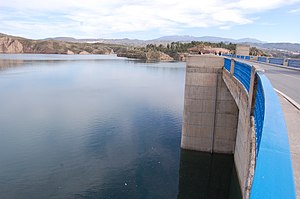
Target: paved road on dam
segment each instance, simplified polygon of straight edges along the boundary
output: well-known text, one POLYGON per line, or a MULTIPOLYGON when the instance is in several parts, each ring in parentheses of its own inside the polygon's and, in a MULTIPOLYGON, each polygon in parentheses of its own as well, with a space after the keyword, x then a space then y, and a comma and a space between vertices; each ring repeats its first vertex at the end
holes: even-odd
POLYGON ((278 67, 271 65, 261 63, 253 62, 246 62, 252 65, 256 65, 265 70, 265 73, 271 82, 274 88, 280 91, 292 99, 299 104, 300 104, 300 71, 299 71, 278 67))

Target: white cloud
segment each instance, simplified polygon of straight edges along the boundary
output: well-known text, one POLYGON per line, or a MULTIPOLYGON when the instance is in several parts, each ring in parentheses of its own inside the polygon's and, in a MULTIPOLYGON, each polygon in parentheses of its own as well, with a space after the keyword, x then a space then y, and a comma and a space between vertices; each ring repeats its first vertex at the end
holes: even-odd
POLYGON ((124 33, 133 32, 154 31, 162 33, 171 33, 175 34, 182 29, 189 28, 217 27, 221 29, 228 29, 233 26, 252 23, 256 20, 250 17, 251 15, 268 10, 278 8, 285 5, 289 5, 300 1, 300 0, 205 0, 207 1, 193 0, 134 0, 130 1, 126 0, 59 0, 38 1, 34 0, 15 0, 13 1, 1 1, 0 6, 0 26, 7 30, 12 30, 18 28, 22 28, 23 32, 39 37, 43 37, 47 35, 61 35, 98 37, 101 35, 108 36, 113 33, 117 32, 124 33), (39 30, 34 32, 31 30, 39 30))
POLYGON ((278 8, 285 5, 289 5, 300 1, 298 0, 241 0, 236 3, 236 5, 237 7, 245 11, 246 12, 254 12, 268 10, 278 8))
POLYGON ((226 30, 230 30, 231 28, 231 26, 220 26, 219 29, 226 30))
POLYGON ((289 11, 289 13, 300 13, 300 8, 298 9, 294 9, 289 11))

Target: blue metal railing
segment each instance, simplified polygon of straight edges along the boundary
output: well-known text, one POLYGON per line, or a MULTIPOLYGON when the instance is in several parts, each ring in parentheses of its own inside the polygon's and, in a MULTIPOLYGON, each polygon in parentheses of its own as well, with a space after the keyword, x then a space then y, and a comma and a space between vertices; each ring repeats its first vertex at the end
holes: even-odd
MULTIPOLYGON (((257 56, 257 61, 260 62, 268 62, 272 64, 283 65, 284 65, 285 59, 283 58, 278 58, 270 57, 272 58, 263 57, 259 56, 258 58, 257 56)), ((287 66, 293 67, 296 68, 300 68, 300 59, 288 59, 287 62, 287 66)), ((222 54, 222 55, 227 57, 238 58, 248 60, 250 60, 252 56, 246 56, 231 54, 222 54)))
POLYGON ((282 65, 284 64, 284 58, 269 58, 269 63, 273 64, 282 65))
POLYGON ((256 163, 253 182, 250 195, 250 199, 258 199, 265 198, 280 199, 284 198, 295 199, 296 195, 292 165, 290 153, 290 149, 288 140, 287 131, 284 118, 278 98, 270 82, 264 74, 258 72, 257 74, 258 81, 256 97, 255 110, 254 115, 255 119, 257 146, 258 151, 256 159, 256 163))
POLYGON ((225 58, 224 61, 224 66, 226 70, 230 72, 231 64, 231 59, 225 58))
POLYGON ((300 60, 298 59, 299 60, 295 59, 289 59, 288 62, 288 66, 299 68, 300 68, 300 60))
POLYGON ((267 58, 265 57, 258 57, 257 61, 262 62, 266 62, 267 60, 267 58))
POLYGON ((234 71, 234 75, 244 86, 249 93, 250 86, 251 72, 251 66, 247 64, 241 62, 235 61, 234 71))
POLYGON ((237 58, 243 59, 250 60, 250 56, 237 55, 233 54, 222 54, 223 56, 237 58))
POLYGON ((231 57, 232 57, 232 54, 222 54, 222 56, 231 57))
MULTIPOLYGON (((254 176, 250 194, 250 199, 255 199, 268 198, 277 199, 288 198, 295 199, 296 195, 290 150, 285 122, 279 101, 274 89, 266 76, 260 72, 255 73, 257 79, 254 108, 254 117, 256 140, 256 159, 254 176)), ((247 64, 235 61, 234 68, 234 76, 247 90, 249 92, 252 67, 247 64)), ((230 58, 224 61, 224 67, 228 70, 230 58)))
POLYGON ((262 62, 267 62, 267 60, 269 60, 268 62, 272 64, 280 65, 284 65, 284 62, 287 61, 287 66, 293 67, 296 68, 300 68, 300 59, 289 59, 285 60, 284 58, 277 58, 271 57, 267 59, 267 57, 257 57, 257 61, 262 62))
POLYGON ((257 84, 256 96, 254 112, 254 117, 256 133, 256 156, 258 155, 259 151, 260 144, 262 133, 264 119, 265 101, 262 85, 261 81, 258 75, 257 76, 258 81, 257 84))

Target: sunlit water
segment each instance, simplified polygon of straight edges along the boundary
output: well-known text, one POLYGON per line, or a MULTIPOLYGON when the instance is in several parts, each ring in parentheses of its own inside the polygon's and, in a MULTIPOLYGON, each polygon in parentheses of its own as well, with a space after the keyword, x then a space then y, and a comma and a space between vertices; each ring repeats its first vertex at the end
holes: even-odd
POLYGON ((180 150, 180 142, 184 92, 185 62, 148 63, 111 56, 21 55, 0 55, 0 195, 0 199, 92 198, 154 198, 170 199, 177 198, 239 198, 232 156, 206 154, 180 150))

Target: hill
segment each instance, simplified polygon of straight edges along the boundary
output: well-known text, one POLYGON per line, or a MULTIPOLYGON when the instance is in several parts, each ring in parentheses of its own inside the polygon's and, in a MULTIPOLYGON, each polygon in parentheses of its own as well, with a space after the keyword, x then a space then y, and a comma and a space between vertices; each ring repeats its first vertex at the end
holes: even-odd
POLYGON ((55 40, 33 40, 4 34, 0 34, 0 53, 19 53, 54 54, 110 54, 112 53, 126 50, 126 46, 112 44, 94 43, 79 43, 67 41, 55 40))

